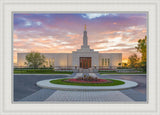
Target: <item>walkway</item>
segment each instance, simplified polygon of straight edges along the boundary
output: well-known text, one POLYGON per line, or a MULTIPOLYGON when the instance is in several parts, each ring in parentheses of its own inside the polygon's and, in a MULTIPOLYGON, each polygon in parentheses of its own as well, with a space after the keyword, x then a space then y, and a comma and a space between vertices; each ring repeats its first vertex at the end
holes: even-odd
POLYGON ((43 89, 29 96, 24 98, 21 100, 19 101, 53 101, 57 102, 58 101, 62 102, 67 101, 76 101, 76 102, 80 101, 84 101, 91 102, 89 101, 96 102, 106 102, 110 101, 109 102, 113 101, 126 102, 133 102, 134 100, 123 93, 119 91, 66 91, 58 90, 55 92, 51 90, 47 89, 43 89))
MULTIPOLYGON (((111 78, 124 79, 134 81, 134 80, 139 83, 139 86, 135 88, 125 90, 113 91, 66 91, 58 90, 46 89, 42 89, 36 86, 35 85, 36 81, 47 79, 62 78, 67 77, 69 76, 53 76, 55 75, 50 76, 46 75, 48 76, 43 75, 41 76, 30 75, 26 76, 19 76, 15 75, 14 86, 15 84, 14 94, 16 102, 23 101, 23 102, 26 101, 51 102, 59 102, 64 103, 69 101, 72 102, 105 102, 103 103, 112 102, 132 102, 137 101, 144 102, 146 101, 145 86, 146 88, 145 82, 146 84, 146 76, 141 76, 137 75, 133 76, 126 75, 128 76, 110 76, 106 75, 102 76, 100 75, 101 78, 111 78)), ((73 77, 77 76, 80 74, 76 75, 78 74, 71 76, 73 77)))

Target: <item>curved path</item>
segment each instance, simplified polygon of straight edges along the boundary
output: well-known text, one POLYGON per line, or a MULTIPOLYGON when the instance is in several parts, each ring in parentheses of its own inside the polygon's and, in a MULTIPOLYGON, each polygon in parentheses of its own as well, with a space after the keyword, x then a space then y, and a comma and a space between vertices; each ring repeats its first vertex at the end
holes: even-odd
POLYGON ((76 91, 74 90, 79 91, 108 91, 119 90, 132 88, 137 86, 138 84, 136 82, 125 80, 115 79, 118 80, 125 82, 125 84, 113 86, 83 86, 67 85, 63 85, 50 83, 51 80, 55 80, 53 79, 48 79, 50 80, 45 80, 39 81, 35 84, 38 86, 44 88, 54 89, 61 90, 70 90, 74 91, 72 90, 76 91))

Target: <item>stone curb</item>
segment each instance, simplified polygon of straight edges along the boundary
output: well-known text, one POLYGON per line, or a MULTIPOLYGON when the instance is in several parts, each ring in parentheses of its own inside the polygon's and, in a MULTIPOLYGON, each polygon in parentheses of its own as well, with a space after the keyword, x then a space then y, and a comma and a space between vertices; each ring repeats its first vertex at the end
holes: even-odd
POLYGON ((42 88, 56 89, 59 90, 70 90, 74 91, 72 90, 77 91, 101 91, 108 90, 106 91, 116 90, 120 90, 132 88, 137 86, 139 84, 137 83, 132 81, 117 79, 114 80, 119 80, 124 82, 126 83, 122 85, 112 86, 81 86, 69 85, 65 85, 53 84, 49 82, 52 80, 57 80, 55 79, 47 79, 49 80, 45 80, 39 81, 37 82, 36 85, 42 88))

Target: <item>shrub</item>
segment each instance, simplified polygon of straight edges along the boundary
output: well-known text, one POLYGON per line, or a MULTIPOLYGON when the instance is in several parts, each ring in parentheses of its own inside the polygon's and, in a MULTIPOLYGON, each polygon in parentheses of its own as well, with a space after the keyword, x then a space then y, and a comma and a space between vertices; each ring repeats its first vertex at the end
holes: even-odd
POLYGON ((87 76, 88 77, 84 76, 86 77, 78 77, 75 79, 79 80, 90 81, 98 81, 98 78, 97 77, 87 76))
POLYGON ((127 67, 117 67, 117 69, 130 69, 127 67))
POLYGON ((78 80, 83 80, 83 77, 77 77, 79 78, 75 78, 78 80))

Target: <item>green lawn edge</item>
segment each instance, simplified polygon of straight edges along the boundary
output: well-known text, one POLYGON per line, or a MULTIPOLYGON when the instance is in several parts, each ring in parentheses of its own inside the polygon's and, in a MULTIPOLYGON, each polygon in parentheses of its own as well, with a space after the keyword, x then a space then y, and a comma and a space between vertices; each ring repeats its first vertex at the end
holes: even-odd
POLYGON ((135 72, 137 73, 133 72, 124 72, 120 73, 116 72, 99 72, 99 74, 146 74, 146 72, 135 72))
POLYGON ((68 79, 70 78, 64 78, 66 79, 61 79, 51 80, 50 83, 57 84, 65 85, 69 85, 82 86, 115 86, 124 84, 125 82, 119 80, 109 79, 106 80, 110 80, 114 82, 110 83, 76 83, 63 81, 68 79))
POLYGON ((72 74, 74 72, 34 72, 20 71, 14 71, 14 74, 72 74))

